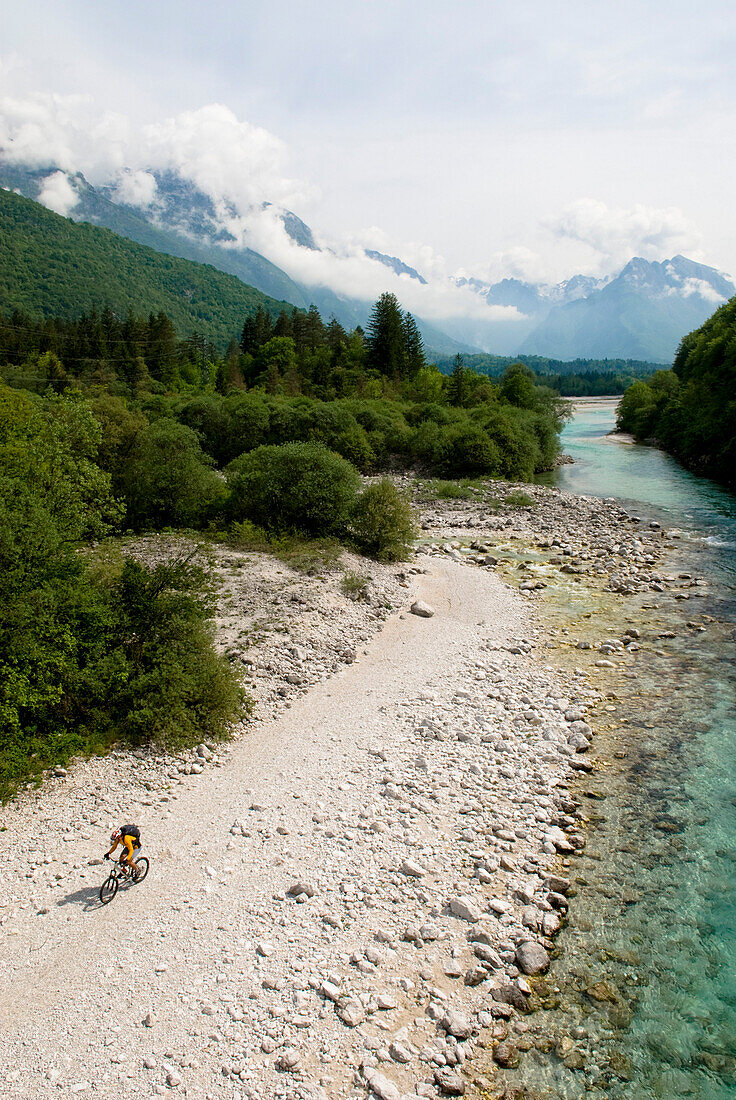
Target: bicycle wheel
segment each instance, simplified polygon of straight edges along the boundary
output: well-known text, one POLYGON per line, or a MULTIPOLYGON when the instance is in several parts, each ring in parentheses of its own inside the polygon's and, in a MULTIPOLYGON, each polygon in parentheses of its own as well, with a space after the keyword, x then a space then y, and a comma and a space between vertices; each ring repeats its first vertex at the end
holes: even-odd
POLYGON ((116 894, 118 889, 118 878, 112 871, 108 877, 102 885, 100 889, 100 900, 102 904, 107 904, 112 901, 116 894))
POLYGON ((138 872, 133 872, 132 879, 133 884, 137 884, 143 881, 147 875, 149 870, 149 860, 145 857, 141 857, 135 861, 138 868, 138 872))

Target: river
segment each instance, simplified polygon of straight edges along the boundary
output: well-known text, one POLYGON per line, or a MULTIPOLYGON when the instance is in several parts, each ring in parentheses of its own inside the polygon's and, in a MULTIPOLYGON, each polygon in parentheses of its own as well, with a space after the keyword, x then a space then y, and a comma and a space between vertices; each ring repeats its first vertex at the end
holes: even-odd
MULTIPOLYGON (((562 1098, 607 1097, 717 1100, 736 1097, 736 674, 734 636, 736 617, 736 498, 709 481, 691 475, 661 451, 612 439, 615 401, 579 403, 561 441, 575 463, 558 469, 554 483, 576 493, 618 498, 645 522, 658 521, 671 533, 668 571, 692 574, 698 581, 690 599, 679 603, 647 593, 636 601, 597 608, 598 625, 612 631, 634 621, 642 629, 642 649, 627 676, 609 684, 625 716, 598 737, 609 767, 597 784, 604 794, 580 789, 581 801, 589 807, 588 844, 576 867, 569 923, 557 943, 562 949, 550 972, 541 1020, 552 1036, 571 1036, 555 1053, 531 1050, 514 1077, 531 1095, 562 1098)), ((560 593, 549 595, 548 613, 583 622, 579 596, 562 609, 560 593)))

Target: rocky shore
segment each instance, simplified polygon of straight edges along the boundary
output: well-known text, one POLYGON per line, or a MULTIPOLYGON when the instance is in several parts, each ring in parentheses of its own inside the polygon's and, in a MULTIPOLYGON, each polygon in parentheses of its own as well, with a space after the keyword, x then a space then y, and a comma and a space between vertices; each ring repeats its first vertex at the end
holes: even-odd
POLYGON ((702 591, 695 578, 662 573, 660 559, 677 534, 640 521, 615 504, 533 487, 496 486, 458 500, 428 500, 421 507, 422 541, 415 563, 390 568, 347 557, 341 568, 308 578, 269 558, 222 549, 213 553, 220 594, 218 640, 233 661, 240 662, 256 713, 227 746, 203 745, 178 757, 121 753, 75 765, 3 810, 0 838, 0 935, 7 964, 0 976, 0 1010, 5 1041, 0 1058, 0 1095, 187 1096, 297 1100, 519 1095, 507 1072, 532 1048, 600 1080, 618 1068, 595 1058, 582 1035, 540 1036, 531 1011, 555 993, 544 978, 566 913, 590 812, 575 780, 587 776, 592 793, 606 778, 592 751, 601 715, 614 704, 596 678, 632 662, 642 641, 634 624, 615 637, 545 621, 535 606, 547 587, 562 585, 616 601, 644 593, 688 600, 702 591), (106 838, 120 815, 139 822, 153 866, 146 884, 123 891, 107 909, 96 905, 106 838), (344 571, 363 574, 366 586, 344 585, 344 571))

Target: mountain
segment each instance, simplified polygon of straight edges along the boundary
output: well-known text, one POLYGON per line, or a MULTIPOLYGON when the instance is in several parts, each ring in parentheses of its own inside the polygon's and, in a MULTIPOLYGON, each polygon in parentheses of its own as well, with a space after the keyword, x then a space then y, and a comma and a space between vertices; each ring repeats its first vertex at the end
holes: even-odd
POLYGON ((516 319, 473 319, 448 325, 449 331, 456 336, 461 329, 466 337, 499 353, 538 355, 560 360, 587 359, 632 359, 669 363, 683 335, 704 321, 715 307, 736 293, 736 286, 718 270, 680 256, 657 263, 634 257, 615 277, 599 278, 577 275, 557 285, 535 284, 512 278, 490 283, 467 276, 455 281, 470 288, 490 306, 513 307, 517 312, 516 319))
POLYGON ((398 275, 407 275, 423 285, 427 285, 427 280, 412 267, 408 265, 396 257, 390 256, 375 250, 365 249, 364 251, 366 256, 381 263, 392 270, 398 275))
POLYGON ((519 351, 563 359, 580 358, 636 358, 665 363, 671 361, 682 337, 692 329, 703 323, 715 308, 736 294, 735 285, 716 269, 700 264, 679 255, 669 260, 655 262, 633 258, 615 278, 586 296, 554 306, 521 344, 519 351))
MULTIPOLYGON (((243 245, 227 228, 229 219, 238 220, 237 210, 226 204, 215 205, 212 199, 189 181, 172 171, 153 171, 147 174, 155 180, 155 193, 148 204, 138 205, 126 200, 126 190, 120 183, 96 188, 80 173, 62 173, 76 196, 76 203, 68 213, 73 219, 105 227, 120 235, 163 253, 211 265, 238 278, 266 294, 305 309, 313 303, 326 320, 333 315, 348 329, 367 325, 373 303, 336 292, 325 286, 307 286, 296 281, 258 252, 243 245)), ((49 176, 58 172, 56 167, 32 168, 12 164, 0 158, 0 185, 37 201, 49 176)), ((480 349, 417 317, 417 323, 426 346, 432 355, 476 352, 480 349)), ((260 209, 273 209, 278 215, 288 236, 299 246, 310 251, 322 251, 310 228, 295 213, 264 202, 260 209)), ((421 275, 398 259, 377 253, 373 257, 396 271, 425 282, 421 275)))
MULTIPOLYGON (((430 356, 476 353, 485 350, 498 355, 539 355, 559 360, 588 359, 634 359, 669 363, 682 336, 705 321, 712 309, 736 293, 733 283, 717 270, 678 256, 658 263, 635 258, 617 275, 602 279, 578 274, 556 285, 506 278, 494 283, 469 276, 455 278, 456 284, 471 291, 488 309, 473 309, 436 325, 415 317, 430 356)), ((69 211, 72 219, 98 225, 162 253, 211 265, 272 297, 304 309, 313 303, 326 320, 334 315, 347 329, 368 325, 372 303, 321 285, 302 284, 248 245, 249 223, 226 201, 216 201, 176 172, 165 170, 145 173, 151 193, 143 197, 135 191, 136 173, 126 173, 113 185, 95 188, 80 174, 62 173, 74 202, 69 211)), ((37 200, 57 168, 32 169, 5 163, 0 156, 0 184, 37 200)), ((254 213, 272 211, 280 221, 288 238, 306 253, 329 253, 305 222, 290 210, 265 202, 254 213)), ((426 277, 398 257, 373 250, 363 250, 367 260, 382 265, 395 276, 426 286, 426 277)))
MULTIPOLYGON (((201 263, 207 263, 237 277, 268 295, 307 309, 309 301, 298 286, 282 271, 259 254, 249 249, 236 250, 224 246, 224 234, 215 242, 211 239, 208 222, 213 213, 209 198, 172 173, 161 174, 167 178, 166 228, 160 221, 149 220, 138 207, 113 201, 111 188, 95 189, 81 173, 67 174, 66 178, 76 193, 78 200, 71 213, 75 221, 84 221, 107 228, 122 236, 160 252, 201 263)), ((38 200, 45 180, 55 168, 34 169, 12 165, 0 160, 0 187, 16 191, 28 198, 38 200)))
POLYGON ((244 318, 260 306, 276 316, 288 304, 265 295, 236 278, 213 267, 155 251, 107 230, 84 223, 77 223, 53 213, 40 204, 9 191, 0 189, 0 309, 7 314, 17 309, 36 317, 57 315, 72 318, 96 308, 108 306, 119 316, 166 312, 182 337, 197 333, 209 337, 222 349, 232 337, 238 337, 244 318))

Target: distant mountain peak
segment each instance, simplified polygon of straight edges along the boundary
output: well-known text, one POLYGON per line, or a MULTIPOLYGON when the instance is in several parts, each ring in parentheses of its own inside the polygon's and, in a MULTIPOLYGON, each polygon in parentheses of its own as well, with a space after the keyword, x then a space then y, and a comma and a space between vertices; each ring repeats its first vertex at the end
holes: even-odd
POLYGON ((424 285, 427 285, 427 280, 415 269, 402 261, 398 258, 370 249, 364 249, 364 252, 367 257, 381 263, 392 270, 398 275, 406 275, 424 285))

